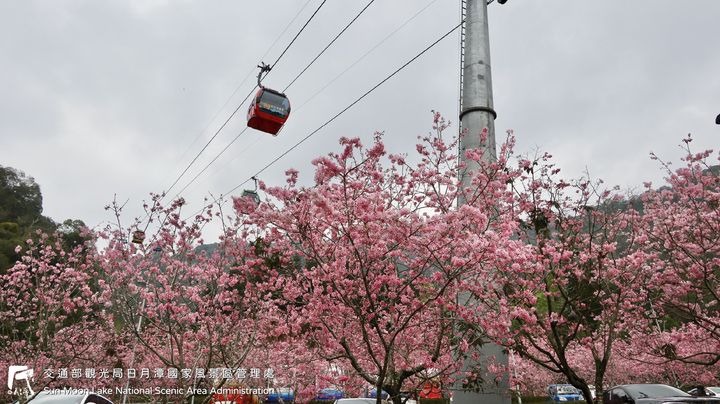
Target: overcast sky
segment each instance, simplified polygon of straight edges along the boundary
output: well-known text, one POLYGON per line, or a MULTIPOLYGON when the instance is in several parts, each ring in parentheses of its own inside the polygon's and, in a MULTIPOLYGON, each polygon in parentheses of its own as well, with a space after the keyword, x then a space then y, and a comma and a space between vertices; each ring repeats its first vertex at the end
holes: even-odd
MULTIPOLYGON (((0 165, 17 168, 36 179, 44 196, 44 213, 57 221, 74 217, 93 227, 113 218, 102 208, 116 196, 122 202, 129 199, 125 221, 142 214, 141 205, 147 195, 167 188, 254 86, 255 67, 261 60, 271 64, 322 0, 213 0, 53 1, 0 0, 0 165)), ((623 187, 640 189, 643 180, 661 183, 662 173, 648 157, 650 151, 675 162, 683 155, 678 145, 686 133, 693 133, 695 149, 718 148, 720 129, 713 121, 720 110, 720 0, 635 0, 631 1, 509 0, 506 5, 489 5, 492 70, 499 141, 507 128, 516 130, 519 153, 549 150, 567 177, 580 176, 587 168, 592 176, 623 187)), ((188 213, 201 208, 204 196, 227 193, 459 22, 459 0, 378 0, 287 92, 294 108, 290 119, 278 138, 249 129, 181 195, 189 201, 188 213)), ((456 123, 459 68, 459 39, 455 33, 260 176, 263 181, 279 185, 287 168, 299 168, 302 180, 311 181, 310 159, 336 149, 339 136, 370 138, 374 131, 384 131, 390 152, 412 152, 418 135, 429 133, 433 108, 456 123)), ((282 90, 367 1, 329 0, 263 83, 282 90)), ((179 191, 245 127, 245 104, 172 191, 179 191)))

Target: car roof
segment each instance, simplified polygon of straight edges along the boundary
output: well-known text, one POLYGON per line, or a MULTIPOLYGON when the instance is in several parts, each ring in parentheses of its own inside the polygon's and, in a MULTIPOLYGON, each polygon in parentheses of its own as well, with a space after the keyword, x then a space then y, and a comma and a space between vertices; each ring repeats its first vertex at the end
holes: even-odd
POLYGON ((40 391, 33 399, 28 402, 28 404, 68 404, 83 403, 90 395, 100 397, 109 402, 113 401, 104 396, 90 391, 81 392, 78 390, 68 389, 66 390, 61 390, 53 392, 49 391, 40 391))
POLYGON ((686 395, 688 394, 682 390, 678 389, 677 387, 666 384, 660 383, 632 383, 634 384, 629 384, 617 385, 609 388, 604 392, 608 392, 610 390, 618 388, 633 389, 639 389, 650 386, 656 386, 666 388, 670 388, 678 391, 686 395))
POLYGON ((88 395, 88 393, 79 393, 68 390, 67 392, 63 391, 59 394, 52 394, 48 391, 41 391, 31 400, 27 403, 33 404, 54 403, 81 403, 88 395))

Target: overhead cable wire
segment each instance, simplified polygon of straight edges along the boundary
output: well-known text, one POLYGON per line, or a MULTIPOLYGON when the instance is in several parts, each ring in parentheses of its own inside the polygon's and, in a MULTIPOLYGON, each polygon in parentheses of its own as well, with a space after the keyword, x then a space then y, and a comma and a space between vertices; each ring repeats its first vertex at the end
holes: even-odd
POLYGON ((382 85, 435 46, 459 28, 463 24, 461 22, 425 48, 367 91, 324 123, 303 138, 263 167, 252 176, 219 197, 214 199, 210 204, 207 204, 194 215, 196 215, 200 213, 208 207, 213 205, 225 195, 231 194, 239 188, 258 176, 310 138, 358 103, 382 85))
MULTIPOLYGON (((197 160, 201 154, 202 154, 240 109, 245 102, 253 93, 257 85, 252 90, 223 123, 217 130, 211 138, 196 155, 172 184, 164 193, 169 193, 170 190, 175 187, 180 180, 197 160)), ((271 66, 272 68, 278 63, 304 30, 314 18, 327 1, 328 0, 323 0, 322 2, 293 38, 289 44, 285 48, 280 55, 271 66)))
POLYGON ((387 35, 340 73, 322 87, 295 109, 296 112, 316 97, 346 73, 378 48, 403 28, 416 18, 438 0, 432 0, 419 10, 412 16, 394 30, 387 35))
MULTIPOLYGON (((334 78, 313 94, 310 98, 305 101, 298 107, 294 108, 295 113, 299 111, 308 103, 327 88, 338 79, 346 73, 353 67, 393 36, 432 5, 438 1, 436 0, 431 0, 413 15, 371 48, 344 70, 334 78)), ((247 146, 240 151, 240 154, 244 153, 251 147, 258 143, 260 139, 259 136, 253 143, 247 146)), ((224 170, 229 166, 229 162, 222 167, 216 170, 209 175, 213 176, 224 170)), ((234 161, 237 157, 237 156, 231 160, 234 161)))
MULTIPOLYGON (((460 27, 460 23, 428 46, 378 83, 355 100, 313 131, 306 136, 277 157, 252 176, 257 177, 268 168, 274 164, 321 130, 359 102, 401 71, 420 57, 460 27)), ((242 184, 232 189, 227 193, 231 193, 238 189, 242 184)))
POLYGON ((234 110, 230 115, 216 131, 211 138, 196 155, 193 159, 185 168, 182 172, 175 180, 171 186, 164 192, 168 194, 170 190, 175 187, 180 180, 187 172, 199 157, 207 148, 222 130, 229 122, 235 115, 240 109, 247 99, 253 94, 256 87, 254 87, 243 100, 234 110))
MULTIPOLYGON (((271 51, 280 39, 288 30, 292 24, 296 21, 300 14, 307 6, 312 0, 307 0, 301 8, 283 30, 276 38, 268 49, 265 53, 261 58, 261 60, 265 58, 271 51)), ((251 74, 256 70, 253 68, 248 74, 249 75, 251 74)))
POLYGON ((330 48, 337 39, 363 14, 376 0, 370 0, 352 20, 327 44, 309 63, 283 90, 282 92, 285 93, 289 87, 293 85, 322 55, 326 50, 330 48))
POLYGON ((241 130, 236 136, 233 140, 232 140, 199 172, 179 191, 178 190, 177 194, 172 198, 175 199, 181 194, 192 184, 196 181, 198 177, 204 173, 219 157, 226 152, 229 148, 240 136, 244 134, 248 128, 247 126, 241 130))
POLYGON ((291 41, 286 47, 280 55, 275 61, 274 63, 269 66, 274 67, 278 63, 293 44, 297 39, 303 31, 309 24, 326 2, 328 0, 323 0, 321 4, 317 8, 291 41))
MULTIPOLYGON (((256 71, 256 67, 252 67, 236 87, 235 89, 213 116, 197 137, 193 141, 187 149, 181 155, 180 159, 183 159, 187 153, 191 150, 194 145, 207 130, 210 126, 230 102, 252 74, 256 71)), ((261 61, 266 57, 301 14, 302 12, 312 0, 307 0, 281 32, 260 58, 261 61)))
MULTIPOLYGON (((258 131, 255 134, 254 140, 248 143, 242 148, 236 152, 233 153, 233 157, 227 161, 225 161, 223 165, 219 166, 208 174, 209 177, 214 177, 228 169, 234 162, 245 154, 267 136, 258 131)), ((187 188, 192 189, 192 186, 187 188)))
MULTIPOLYGON (((360 12, 342 29, 308 65, 288 84, 283 91, 283 93, 316 61, 332 44, 336 42, 339 38, 376 0, 370 0, 360 12)), ((181 190, 177 192, 173 199, 177 198, 184 191, 199 178, 199 176, 205 172, 219 157, 227 151, 232 144, 239 139, 241 135, 245 133, 247 126, 242 131, 221 150, 213 159, 184 186, 181 190)))
MULTIPOLYGON (((253 93, 257 87, 256 84, 251 91, 238 106, 215 133, 213 136, 193 159, 168 189, 164 191, 164 194, 168 194, 171 189, 176 185, 203 152, 216 137, 253 93)), ((328 0, 323 0, 304 24, 270 67, 274 67, 278 63, 317 14, 327 1, 328 0)), ((247 128, 239 133, 231 143, 235 141, 238 137, 244 133, 247 128)), ((155 240, 161 230, 158 228, 158 232, 154 235, 153 240, 155 240)), ((193 182, 191 181, 182 189, 186 189, 193 182)), ((308 4, 310 0, 308 0, 300 11, 308 4)), ((150 223, 149 220, 144 230, 146 230, 150 223)), ((206 170, 209 165, 207 165, 201 172, 206 170)), ((223 151, 227 149, 231 145, 227 145, 223 151)), ((215 161, 219 156, 218 154, 213 161, 215 161)), ((293 20, 299 15, 299 12, 293 20)), ((193 180, 198 177, 198 174, 193 180)), ((270 72, 268 71, 265 76, 270 72)), ((278 41, 276 40, 273 44, 278 41)))

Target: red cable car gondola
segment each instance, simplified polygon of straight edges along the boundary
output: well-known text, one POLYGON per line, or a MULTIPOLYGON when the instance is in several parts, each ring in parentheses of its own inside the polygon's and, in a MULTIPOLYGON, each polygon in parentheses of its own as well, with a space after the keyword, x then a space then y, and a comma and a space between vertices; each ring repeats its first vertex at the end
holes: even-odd
POLYGON ((260 84, 262 73, 271 70, 269 66, 262 63, 260 72, 258 76, 258 83, 259 89, 250 105, 248 112, 248 126, 275 136, 280 130, 289 117, 290 111, 290 103, 287 97, 283 93, 264 87, 260 84))

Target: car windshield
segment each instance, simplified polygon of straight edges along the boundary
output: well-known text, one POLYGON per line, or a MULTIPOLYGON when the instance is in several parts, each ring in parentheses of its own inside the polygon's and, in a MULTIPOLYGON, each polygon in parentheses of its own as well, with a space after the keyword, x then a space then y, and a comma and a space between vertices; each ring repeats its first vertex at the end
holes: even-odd
POLYGON ((625 388, 634 399, 643 398, 665 397, 686 396, 690 396, 690 394, 683 392, 683 391, 673 387, 665 385, 651 384, 645 385, 630 385, 624 386, 625 388))
POLYGON ((50 394, 43 392, 41 392, 34 398, 27 403, 30 404, 81 404, 85 395, 69 394, 64 394, 60 393, 54 394, 50 394))
POLYGON ((557 386, 557 393, 560 394, 577 394, 578 390, 572 386, 570 385, 560 385, 562 386, 557 386))
POLYGON ((717 395, 720 395, 720 387, 706 387, 706 390, 710 390, 713 393, 717 395))

